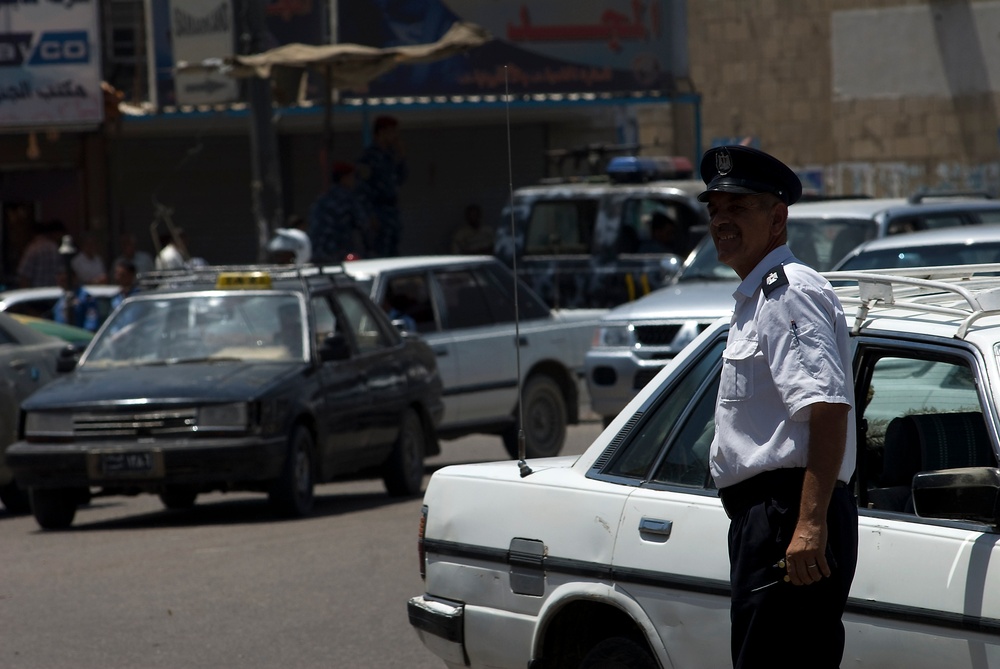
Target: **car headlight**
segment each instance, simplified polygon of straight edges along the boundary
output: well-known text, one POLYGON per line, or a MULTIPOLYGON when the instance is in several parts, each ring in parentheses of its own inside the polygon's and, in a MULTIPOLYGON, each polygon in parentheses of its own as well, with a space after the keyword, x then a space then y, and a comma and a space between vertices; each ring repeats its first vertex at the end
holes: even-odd
POLYGON ((36 412, 27 412, 25 419, 25 439, 34 441, 58 439, 64 440, 73 438, 73 415, 69 412, 36 412))
POLYGON ((597 330, 594 345, 596 347, 631 347, 635 345, 636 341, 634 328, 631 324, 619 325, 600 326, 597 330))
POLYGON ((198 408, 197 425, 198 431, 245 431, 248 426, 248 405, 244 403, 231 403, 229 404, 207 405, 198 408))

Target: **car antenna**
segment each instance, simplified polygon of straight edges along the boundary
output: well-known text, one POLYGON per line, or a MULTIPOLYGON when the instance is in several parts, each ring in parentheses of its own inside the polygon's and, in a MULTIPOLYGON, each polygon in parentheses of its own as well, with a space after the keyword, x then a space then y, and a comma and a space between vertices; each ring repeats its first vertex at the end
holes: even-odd
POLYGON ((508 66, 504 65, 505 83, 505 99, 508 163, 508 182, 510 198, 510 219, 512 240, 515 240, 513 258, 513 267, 515 327, 516 372, 518 392, 517 397, 518 423, 518 464, 521 478, 528 477, 532 472, 526 461, 526 448, 524 428, 521 373, 519 317, 519 299, 516 244, 516 235, 512 179, 512 161, 509 106, 510 100, 508 74, 508 66))

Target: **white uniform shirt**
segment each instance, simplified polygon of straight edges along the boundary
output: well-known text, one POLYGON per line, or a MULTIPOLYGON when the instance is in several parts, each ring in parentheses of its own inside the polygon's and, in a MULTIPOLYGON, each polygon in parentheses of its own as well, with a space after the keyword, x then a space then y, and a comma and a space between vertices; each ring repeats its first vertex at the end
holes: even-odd
POLYGON ((155 269, 160 270, 183 269, 186 265, 185 261, 183 256, 174 244, 170 243, 163 247, 155 260, 155 269))
POLYGON ((734 295, 736 303, 726 347, 716 413, 716 430, 711 449, 711 471, 718 488, 724 488, 768 470, 783 468, 805 468, 808 456, 810 404, 820 402, 851 405, 845 452, 838 478, 846 483, 852 477, 856 460, 856 441, 854 397, 849 335, 843 309, 828 281, 795 258, 785 245, 768 254, 741 283, 734 295), (770 292, 766 295, 762 285, 767 274, 770 292), (769 272, 780 265, 778 273, 769 272))

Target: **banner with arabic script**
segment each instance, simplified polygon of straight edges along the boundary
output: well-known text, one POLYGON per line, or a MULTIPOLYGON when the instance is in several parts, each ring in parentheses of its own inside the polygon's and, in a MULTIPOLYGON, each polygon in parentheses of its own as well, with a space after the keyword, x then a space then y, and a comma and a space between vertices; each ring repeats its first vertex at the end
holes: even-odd
POLYGON ((589 92, 597 93, 674 92, 675 81, 686 74, 686 29, 683 0, 548 0, 539 3, 526 0, 412 0, 404 3, 387 0, 353 0, 339 3, 338 41, 385 47, 434 42, 457 20, 468 21, 487 29, 495 39, 469 52, 437 63, 400 67, 372 82, 367 89, 348 93, 376 96, 476 95, 503 94, 506 84, 514 94, 589 92))
POLYGON ((72 2, 38 2, 0 3, 0 130, 55 128, 96 128, 103 119, 103 95, 101 89, 101 46, 98 17, 98 0, 76 0, 72 2))
MULTIPOLYGON (((221 59, 234 55, 234 21, 232 4, 227 0, 170 0, 170 14, 172 49, 175 62, 185 61, 196 62, 212 58, 221 59)), ((236 99, 239 91, 235 80, 222 73, 205 71, 196 73, 176 73, 174 85, 176 104, 209 104, 230 102, 236 99)))

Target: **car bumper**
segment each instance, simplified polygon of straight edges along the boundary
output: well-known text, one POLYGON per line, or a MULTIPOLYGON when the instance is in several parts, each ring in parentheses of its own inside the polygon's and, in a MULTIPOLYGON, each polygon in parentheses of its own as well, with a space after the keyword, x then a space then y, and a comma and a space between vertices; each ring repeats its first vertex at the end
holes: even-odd
POLYGON ((468 662, 464 646, 464 605, 460 603, 421 595, 410 599, 407 606, 409 621, 426 647, 442 659, 449 668, 467 667, 468 662))
POLYGON ((8 448, 6 460, 20 486, 41 488, 97 486, 111 487, 120 486, 154 487, 169 484, 200 484, 266 481, 277 477, 281 473, 287 450, 287 439, 282 435, 266 438, 254 437, 206 439, 180 441, 128 442, 112 441, 62 444, 17 442, 8 448), (120 462, 127 457, 145 459, 149 466, 136 471, 120 468, 110 472, 104 463, 113 458, 120 462))
POLYGON ((616 416, 635 396, 673 357, 674 353, 665 353, 651 359, 639 358, 630 350, 601 349, 588 352, 585 359, 585 373, 592 411, 602 416, 616 416))

